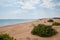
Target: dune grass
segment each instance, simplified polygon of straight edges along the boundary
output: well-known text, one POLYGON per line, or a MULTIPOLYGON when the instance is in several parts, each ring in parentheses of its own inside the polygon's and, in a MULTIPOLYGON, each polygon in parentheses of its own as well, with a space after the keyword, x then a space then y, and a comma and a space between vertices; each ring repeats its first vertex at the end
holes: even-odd
POLYGON ((10 34, 0 34, 0 40, 16 40, 16 39, 10 36, 8 35, 10 34))
POLYGON ((51 25, 56 26, 60 26, 60 23, 56 22, 55 22, 51 25))

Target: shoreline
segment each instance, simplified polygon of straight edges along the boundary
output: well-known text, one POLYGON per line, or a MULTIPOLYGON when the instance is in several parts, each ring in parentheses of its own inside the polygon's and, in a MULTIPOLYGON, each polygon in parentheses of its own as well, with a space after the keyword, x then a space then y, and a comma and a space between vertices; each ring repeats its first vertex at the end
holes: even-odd
MULTIPOLYGON (((45 38, 34 35, 31 34, 31 30, 35 27, 32 25, 42 24, 49 25, 53 24, 46 21, 50 19, 48 18, 44 18, 46 19, 41 19, 43 20, 39 19, 35 21, 22 23, 10 25, 4 27, 0 27, 0 33, 7 33, 11 36, 12 36, 18 40, 28 40, 28 38, 32 40, 38 40, 36 39, 41 40, 60 40, 60 25, 59 27, 55 26, 57 27, 53 27, 59 32, 57 35, 47 38, 45 38)), ((59 22, 60 22, 60 19, 53 19, 54 21, 59 22)))
POLYGON ((27 21, 21 22, 10 24, 0 26, 1 27, 10 26, 11 25, 22 24, 32 22, 40 19, 36 19, 36 20, 27 21))

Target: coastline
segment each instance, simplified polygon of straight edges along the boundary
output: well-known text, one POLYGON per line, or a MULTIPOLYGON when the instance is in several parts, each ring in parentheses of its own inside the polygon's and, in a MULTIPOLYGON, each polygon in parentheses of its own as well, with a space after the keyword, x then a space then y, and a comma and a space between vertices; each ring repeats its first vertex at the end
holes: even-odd
MULTIPOLYGON (((46 19, 41 19, 43 20, 39 19, 35 21, 28 22, 16 24, 10 25, 5 26, 0 28, 0 33, 7 33, 12 36, 18 40, 29 40, 27 39, 34 40, 60 40, 60 26, 58 27, 56 27, 58 26, 54 27, 59 33, 56 35, 52 37, 46 38, 44 38, 37 36, 31 34, 31 30, 35 27, 32 25, 42 24, 49 25, 53 24, 46 21, 50 18, 44 18, 46 19)), ((60 22, 60 19, 53 19, 54 21, 59 22, 60 22)))
MULTIPOLYGON (((13 25, 20 24, 26 23, 38 20, 38 19, 27 20, 26 18, 27 21, 18 22, 16 23, 8 24, 0 26, 1 27, 13 25)), ((17 19, 15 20, 19 20, 21 19, 17 19)), ((3 18, 3 20, 4 20, 4 19, 3 18)), ((7 20, 8 20, 8 19, 7 18, 7 20)), ((10 18, 10 20, 11 20, 11 19, 10 18)))

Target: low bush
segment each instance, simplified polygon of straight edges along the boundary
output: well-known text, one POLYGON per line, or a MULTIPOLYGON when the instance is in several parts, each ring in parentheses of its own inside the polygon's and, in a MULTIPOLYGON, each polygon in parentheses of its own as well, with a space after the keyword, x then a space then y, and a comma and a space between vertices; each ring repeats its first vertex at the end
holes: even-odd
POLYGON ((41 24, 36 25, 38 26, 34 26, 33 30, 31 32, 33 35, 37 35, 43 37, 49 37, 57 34, 57 31, 56 30, 51 27, 53 26, 48 26, 41 24))
POLYGON ((17 40, 15 39, 12 37, 11 37, 7 34, 0 34, 0 40, 17 40))
POLYGON ((56 22, 55 22, 51 25, 55 26, 59 26, 60 24, 60 23, 56 22))
POLYGON ((55 22, 51 19, 49 19, 48 22, 55 22))

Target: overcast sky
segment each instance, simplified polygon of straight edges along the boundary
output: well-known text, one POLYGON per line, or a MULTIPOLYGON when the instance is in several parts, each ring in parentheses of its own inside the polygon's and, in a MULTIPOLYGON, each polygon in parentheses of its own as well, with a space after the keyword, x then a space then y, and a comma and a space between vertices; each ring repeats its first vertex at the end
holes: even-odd
POLYGON ((60 0, 0 0, 0 19, 36 19, 41 18, 54 17, 60 17, 60 0))

